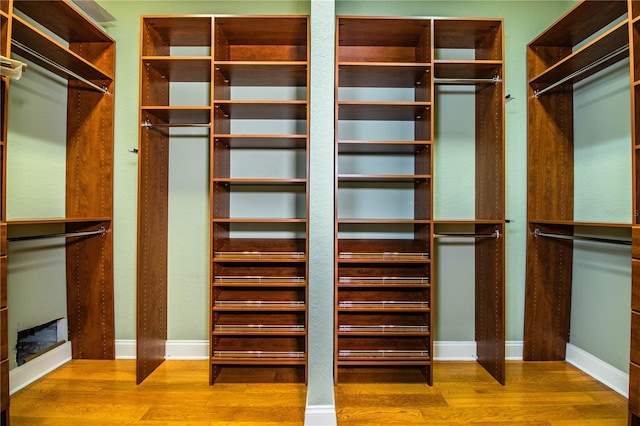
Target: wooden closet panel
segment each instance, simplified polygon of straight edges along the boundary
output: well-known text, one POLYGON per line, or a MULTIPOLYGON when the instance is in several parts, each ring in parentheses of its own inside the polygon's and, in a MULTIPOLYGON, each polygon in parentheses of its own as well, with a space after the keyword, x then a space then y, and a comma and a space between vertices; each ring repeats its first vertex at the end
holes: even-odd
MULTIPOLYGON (((526 276, 527 284, 525 299, 525 313, 524 350, 523 359, 528 360, 565 360, 566 346, 569 339, 569 330, 571 306, 572 268, 573 242, 569 240, 560 240, 535 237, 530 226, 527 245, 527 269, 526 276), (556 263, 552 269, 544 259, 553 259, 556 263)), ((543 232, 561 233, 571 235, 573 231, 572 226, 550 226, 536 225, 543 232)))
POLYGON ((479 85, 476 90, 476 150, 475 154, 476 162, 476 219, 503 219, 505 214, 505 202, 504 198, 505 178, 504 119, 503 121, 504 97, 503 83, 494 85, 479 85))
MULTIPOLYGON (((115 359, 115 354, 114 309, 112 252, 113 248, 111 226, 110 222, 106 222, 101 224, 107 229, 102 235, 89 238, 80 237, 68 238, 66 251, 67 261, 67 306, 69 326, 69 339, 72 344, 72 354, 75 359, 115 359)), ((79 232, 93 230, 98 226, 74 225, 67 224, 66 232, 79 232)))
POLYGON ((68 99, 67 151, 66 194, 66 217, 111 217, 113 209, 113 149, 114 137, 113 133, 114 85, 110 82, 102 82, 109 90, 107 94, 89 90, 82 83, 70 81, 68 99))
POLYGON ((501 238, 490 238, 478 239, 475 244, 476 285, 475 294, 476 313, 475 322, 475 339, 477 343, 477 351, 478 361, 500 384, 505 385, 505 286, 504 233, 504 226, 475 225, 475 232, 479 234, 491 234, 497 230, 500 232, 501 238))
POLYGON ((546 219, 563 220, 573 220, 574 197, 573 192, 574 183, 573 162, 573 90, 569 87, 564 87, 557 93, 551 94, 538 98, 534 98, 530 89, 530 93, 528 126, 530 130, 528 136, 528 213, 530 221, 546 219))
POLYGON ((141 383, 165 358, 165 345, 167 337, 167 286, 168 208, 169 144, 168 136, 151 129, 141 129, 139 153, 139 185, 138 208, 139 212, 138 233, 137 298, 137 384, 141 383))

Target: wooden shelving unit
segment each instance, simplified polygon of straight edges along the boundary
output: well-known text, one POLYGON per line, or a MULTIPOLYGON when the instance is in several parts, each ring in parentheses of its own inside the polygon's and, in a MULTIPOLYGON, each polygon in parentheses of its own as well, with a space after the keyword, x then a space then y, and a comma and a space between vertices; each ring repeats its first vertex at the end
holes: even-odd
POLYGON ((628 20, 624 19, 627 12, 627 2, 605 2, 585 1, 577 5, 528 45, 527 51, 529 88, 528 157, 528 215, 529 233, 527 247, 527 282, 525 316, 524 357, 528 360, 564 360, 570 320, 573 245, 572 240, 553 238, 557 235, 573 237, 575 226, 586 226, 602 230, 632 226, 628 224, 587 222, 574 220, 574 166, 573 115, 573 84, 628 57, 628 20))
POLYGON ((640 354, 637 343, 640 324, 637 320, 638 298, 638 240, 638 162, 637 96, 638 64, 637 23, 640 10, 637 1, 615 2, 581 1, 529 44, 527 48, 528 80, 528 226, 524 345, 524 360, 564 360, 569 336, 571 312, 573 240, 597 241, 609 244, 633 244, 631 351, 629 406, 629 424, 640 425, 640 354), (607 223, 574 219, 574 119, 573 102, 574 84, 623 60, 630 57, 633 152, 633 214, 628 223, 607 223), (601 236, 632 229, 632 242, 616 237, 610 238, 601 236))
POLYGON ((215 18, 214 91, 214 128, 211 169, 212 228, 211 351, 210 384, 247 371, 267 371, 277 381, 306 381, 307 344, 308 206, 309 62, 308 19, 304 17, 229 16, 215 18), (256 161, 262 156, 272 165, 249 171, 237 171, 237 156, 247 156, 256 161), (295 165, 287 164, 286 155, 277 155, 269 160, 269 151, 295 156, 295 165), (288 200, 294 204, 273 212, 269 208, 288 200), (247 91, 246 88, 262 88, 268 92, 265 98, 255 99, 260 89, 247 91), (245 201, 243 193, 256 193, 253 200, 245 201))
POLYGON ((68 80, 67 115, 66 216, 61 218, 14 218, 6 220, 6 163, 11 144, 7 139, 7 125, 9 80, 2 76, 2 126, 0 148, 2 185, 0 248, 2 317, 1 321, 2 363, 2 421, 8 425, 8 373, 6 324, 7 242, 54 236, 66 238, 67 264, 67 289, 69 333, 74 358, 113 359, 115 339, 114 329, 112 236, 113 162, 113 113, 115 42, 100 28, 87 18, 71 2, 60 0, 36 3, 22 0, 0 2, 0 20, 2 24, 2 37, 1 55, 8 56, 15 54, 68 80), (30 18, 29 22, 13 13, 15 9, 30 18), (52 38, 50 32, 67 43, 63 44, 52 38), (55 228, 55 232, 43 234, 43 229, 55 228))
POLYGON ((166 338, 166 279, 168 172, 168 147, 171 127, 205 127, 210 129, 211 309, 211 359, 210 384, 226 378, 231 380, 251 368, 258 378, 261 370, 278 381, 306 381, 308 234, 307 214, 309 61, 308 24, 306 16, 198 16, 176 15, 142 17, 141 81, 140 188, 138 307, 138 382, 142 381, 164 358, 164 342, 166 338), (207 105, 176 105, 170 97, 170 84, 177 82, 205 83, 209 93, 207 105), (248 172, 238 172, 242 156, 248 156, 260 166, 262 156, 273 162, 248 172), (290 207, 271 212, 263 203, 278 205, 284 198, 290 207), (248 203, 246 194, 256 194, 248 203), (159 310, 164 315, 150 315, 159 310))
MULTIPOLYGON (((502 24, 499 20, 358 17, 338 17, 337 28, 336 146, 337 158, 336 189, 337 195, 335 305, 336 318, 335 371, 336 380, 420 380, 431 384, 433 380, 433 258, 436 229, 441 222, 433 219, 433 151, 438 142, 433 140, 435 84, 467 84, 475 87, 477 112, 476 146, 478 187, 476 217, 464 223, 473 225, 480 237, 504 234, 504 153, 502 67, 502 24), (380 136, 367 134, 366 123, 371 121, 412 126, 410 137, 403 133, 380 136), (440 60, 436 54, 437 49, 472 49, 476 59, 440 60), (396 170, 378 159, 383 156, 404 162, 404 167, 396 170), (388 206, 405 201, 407 209, 390 216, 386 211, 388 206), (384 90, 391 88, 412 94, 389 99, 384 90), (377 192, 391 198, 371 201, 369 194, 377 192)), ((482 238, 476 243, 477 295, 479 305, 477 327, 479 360, 500 382, 504 382, 504 247, 502 238, 482 238)))

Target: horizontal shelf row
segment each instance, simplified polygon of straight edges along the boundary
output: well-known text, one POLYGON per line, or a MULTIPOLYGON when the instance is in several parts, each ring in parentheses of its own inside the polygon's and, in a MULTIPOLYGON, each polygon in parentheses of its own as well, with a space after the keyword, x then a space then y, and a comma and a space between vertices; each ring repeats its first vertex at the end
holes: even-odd
POLYGON ((236 351, 213 351, 213 358, 221 358, 230 359, 237 358, 260 359, 270 359, 274 360, 281 359, 305 359, 305 353, 300 351, 289 352, 283 351, 243 351, 240 350, 236 351))
MULTIPOLYGON (((209 56, 145 56, 141 58, 145 67, 150 67, 170 81, 175 82, 211 82, 215 75, 211 71, 218 73, 226 85, 248 87, 304 87, 308 85, 308 61, 215 61, 209 56)), ((434 83, 447 83, 436 79, 452 79, 479 80, 475 83, 494 84, 501 74, 502 60, 437 60, 433 63, 351 62, 338 62, 340 87, 373 87, 406 88, 430 84, 432 66, 435 78, 434 83)), ((472 80, 467 84, 475 84, 472 80)))
POLYGON ((216 300, 214 304, 214 310, 218 308, 221 309, 253 309, 258 310, 263 309, 267 310, 272 309, 305 308, 307 304, 303 301, 292 301, 270 300, 216 300))
POLYGON ((429 333, 430 327, 425 325, 421 326, 401 325, 376 325, 372 324, 370 325, 339 325, 338 328, 339 333, 347 333, 349 334, 354 333, 358 334, 359 333, 392 334, 399 333, 403 334, 410 333, 415 333, 422 334, 429 333))
POLYGON ((408 309, 422 311, 428 311, 430 306, 429 301, 412 301, 390 300, 385 301, 363 300, 355 301, 357 300, 351 300, 347 301, 338 301, 338 309, 352 310, 356 310, 360 309, 365 310, 397 310, 401 309, 403 310, 408 309))
POLYGON ((430 355, 428 350, 385 350, 382 349, 378 350, 339 350, 338 355, 339 359, 356 359, 360 360, 367 359, 400 359, 404 358, 413 359, 429 359, 430 355))

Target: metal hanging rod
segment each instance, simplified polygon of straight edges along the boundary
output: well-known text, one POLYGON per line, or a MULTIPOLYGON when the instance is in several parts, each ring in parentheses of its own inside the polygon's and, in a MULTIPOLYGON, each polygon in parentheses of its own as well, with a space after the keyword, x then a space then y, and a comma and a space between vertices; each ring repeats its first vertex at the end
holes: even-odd
POLYGON ((434 233, 434 238, 493 238, 497 239, 500 238, 500 230, 495 230, 492 234, 488 234, 466 233, 434 233))
POLYGON ((629 246, 633 243, 629 240, 609 239, 605 238, 584 236, 568 235, 549 233, 542 232, 537 227, 534 231, 534 237, 543 237, 570 240, 587 241, 603 243, 612 244, 625 245, 629 246))
POLYGON ((612 52, 576 71, 554 83, 542 89, 536 90, 534 92, 534 97, 537 98, 545 93, 583 73, 588 71, 596 67, 618 55, 630 49, 628 43, 612 52))
POLYGON ((65 67, 50 59, 36 51, 15 40, 11 40, 11 44, 25 51, 50 65, 72 76, 98 91, 102 92, 104 94, 108 93, 107 87, 103 86, 101 87, 65 67))
POLYGON ((102 225, 99 229, 92 231, 70 232, 66 233, 50 234, 39 235, 19 237, 9 238, 6 240, 9 242, 23 241, 30 240, 42 239, 55 238, 80 237, 85 236, 89 236, 106 233, 106 229, 102 225))
POLYGON ((146 121, 140 125, 145 128, 162 127, 191 127, 210 128, 212 123, 152 123, 148 120, 144 120, 146 121))
POLYGON ((462 78, 434 78, 434 84, 475 84, 479 83, 492 84, 499 84, 502 80, 497 75, 492 78, 466 78, 468 79, 462 78))

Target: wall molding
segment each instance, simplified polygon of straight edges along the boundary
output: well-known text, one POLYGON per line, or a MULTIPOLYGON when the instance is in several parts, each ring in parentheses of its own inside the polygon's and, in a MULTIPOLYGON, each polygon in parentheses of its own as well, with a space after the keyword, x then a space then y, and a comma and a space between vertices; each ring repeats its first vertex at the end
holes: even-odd
POLYGON ((566 348, 566 361, 577 368, 581 370, 623 396, 628 398, 629 380, 629 374, 618 369, 589 353, 578 347, 569 343, 566 348))
POLYGON ((304 426, 337 426, 337 415, 334 402, 334 405, 307 405, 305 411, 305 415, 304 426))
POLYGON ((10 394, 13 394, 29 385, 50 372, 58 368, 68 362, 72 359, 72 351, 71 342, 67 342, 47 352, 20 366, 10 370, 9 374, 10 394))

